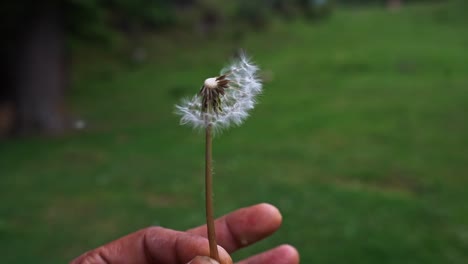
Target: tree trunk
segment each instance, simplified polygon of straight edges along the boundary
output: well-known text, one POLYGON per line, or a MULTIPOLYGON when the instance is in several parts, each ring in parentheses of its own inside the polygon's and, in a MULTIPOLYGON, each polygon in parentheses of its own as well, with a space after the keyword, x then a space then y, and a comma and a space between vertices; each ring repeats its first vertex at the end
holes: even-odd
POLYGON ((68 79, 68 73, 66 69, 65 33, 61 10, 58 4, 49 4, 43 3, 37 5, 30 20, 26 24, 24 32, 19 44, 15 83, 16 96, 16 129, 19 134, 28 134, 39 133, 47 135, 57 135, 63 133, 66 127, 65 106, 64 97, 68 79))

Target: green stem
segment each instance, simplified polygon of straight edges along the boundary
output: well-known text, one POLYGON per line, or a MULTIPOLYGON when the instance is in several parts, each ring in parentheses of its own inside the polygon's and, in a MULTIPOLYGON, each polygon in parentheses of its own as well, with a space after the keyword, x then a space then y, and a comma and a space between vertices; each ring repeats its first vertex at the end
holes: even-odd
POLYGON ((213 202, 212 163, 212 126, 208 125, 206 128, 206 138, 205 161, 205 197, 206 215, 206 219, 210 252, 210 257, 220 262, 217 246, 216 238, 214 221, 213 202))

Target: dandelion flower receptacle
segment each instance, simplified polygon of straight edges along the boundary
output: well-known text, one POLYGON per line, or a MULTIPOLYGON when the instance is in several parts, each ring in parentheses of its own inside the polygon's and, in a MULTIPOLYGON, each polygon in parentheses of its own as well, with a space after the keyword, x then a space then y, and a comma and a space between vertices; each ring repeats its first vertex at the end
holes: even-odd
POLYGON ((204 82, 199 92, 190 99, 183 100, 181 104, 176 106, 176 113, 180 115, 181 119, 180 123, 184 125, 189 125, 196 129, 204 129, 206 138, 205 145, 205 196, 206 218, 209 244, 210 248, 210 257, 220 261, 217 249, 216 237, 214 223, 212 192, 212 137, 213 131, 219 131, 228 127, 240 125, 248 116, 250 110, 254 108, 256 96, 262 92, 262 84, 258 76, 258 67, 250 61, 246 54, 242 52, 231 64, 222 70, 219 76, 207 78, 204 82))

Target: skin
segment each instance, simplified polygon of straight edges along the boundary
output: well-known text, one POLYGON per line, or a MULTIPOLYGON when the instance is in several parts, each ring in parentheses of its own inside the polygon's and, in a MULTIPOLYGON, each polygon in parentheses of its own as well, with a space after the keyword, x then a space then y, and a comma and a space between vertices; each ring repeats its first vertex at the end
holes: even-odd
MULTIPOLYGON (((195 264, 218 263, 210 258, 201 256, 209 256, 209 245, 206 236, 206 226, 201 226, 184 232, 158 227, 151 227, 143 229, 85 253, 69 263, 72 264, 118 264, 122 263, 143 264, 183 264, 188 263, 195 264)), ((233 263, 230 254, 241 248, 251 245, 275 232, 281 225, 282 217, 277 208, 268 204, 260 204, 240 209, 230 213, 216 220, 215 224, 217 233, 218 250, 222 264, 228 264, 233 263)), ((299 264, 299 258, 297 250, 289 245, 282 245, 277 247, 237 262, 239 264, 299 264)))

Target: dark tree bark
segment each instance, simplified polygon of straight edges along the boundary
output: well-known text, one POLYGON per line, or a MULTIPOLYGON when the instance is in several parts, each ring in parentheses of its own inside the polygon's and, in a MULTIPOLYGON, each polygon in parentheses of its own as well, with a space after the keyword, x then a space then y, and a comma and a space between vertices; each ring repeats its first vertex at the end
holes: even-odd
POLYGON ((29 21, 25 21, 25 26, 19 41, 15 79, 16 117, 16 131, 20 134, 26 134, 39 133, 47 135, 57 135, 63 133, 66 127, 65 106, 65 92, 68 81, 65 45, 65 33, 61 7, 57 4, 44 4, 36 4, 29 21))

